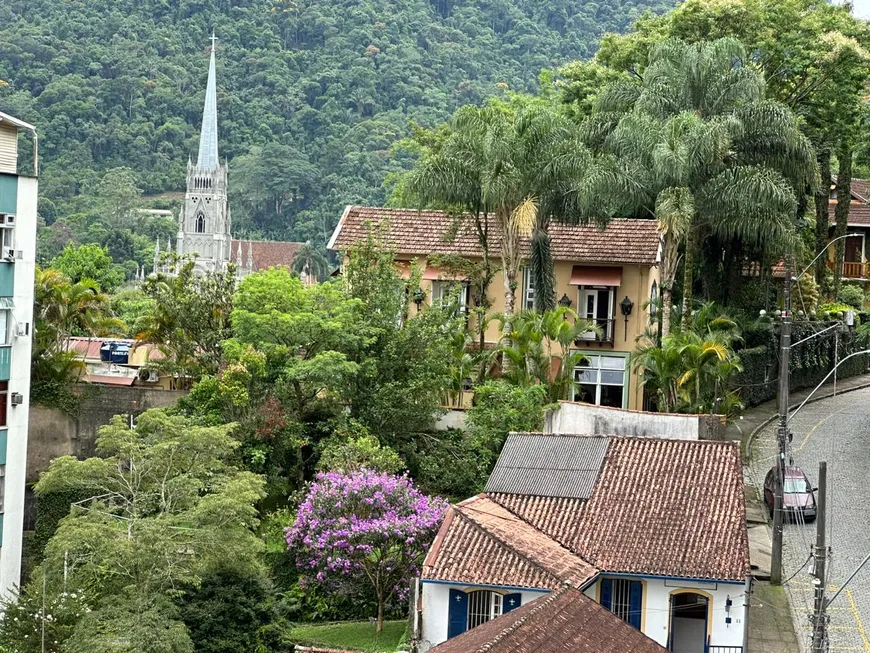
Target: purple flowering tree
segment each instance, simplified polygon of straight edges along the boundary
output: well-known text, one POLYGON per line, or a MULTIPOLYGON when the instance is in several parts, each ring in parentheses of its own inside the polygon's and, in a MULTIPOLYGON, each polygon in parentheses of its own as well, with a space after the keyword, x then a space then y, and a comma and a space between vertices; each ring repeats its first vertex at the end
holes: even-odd
POLYGON ((352 590, 359 582, 371 584, 378 602, 377 633, 382 632, 385 606, 392 600, 407 596, 410 577, 416 574, 444 516, 448 504, 444 499, 427 497, 416 489, 409 478, 364 469, 350 474, 334 472, 318 474, 299 510, 295 524, 286 530, 286 539, 305 580, 352 590))

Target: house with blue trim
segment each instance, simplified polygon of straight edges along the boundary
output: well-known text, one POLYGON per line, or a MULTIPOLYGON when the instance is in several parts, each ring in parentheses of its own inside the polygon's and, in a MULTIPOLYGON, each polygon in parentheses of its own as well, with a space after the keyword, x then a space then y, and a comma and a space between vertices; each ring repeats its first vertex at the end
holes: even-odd
POLYGON ((418 590, 416 629, 417 650, 421 653, 492 621, 509 622, 512 611, 566 588, 595 603, 660 646, 675 653, 746 653, 747 619, 751 582, 741 459, 738 444, 728 442, 569 435, 510 434, 484 492, 451 507, 425 560, 418 590))

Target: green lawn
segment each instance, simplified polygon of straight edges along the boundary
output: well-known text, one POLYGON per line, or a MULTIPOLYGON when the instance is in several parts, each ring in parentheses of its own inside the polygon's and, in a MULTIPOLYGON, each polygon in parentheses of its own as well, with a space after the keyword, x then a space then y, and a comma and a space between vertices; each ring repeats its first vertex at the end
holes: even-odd
POLYGON ((366 621, 344 622, 321 624, 304 624, 294 627, 289 634, 293 642, 304 645, 358 651, 369 653, 394 653, 403 639, 407 624, 407 620, 385 621, 383 632, 378 636, 375 632, 375 624, 366 621))

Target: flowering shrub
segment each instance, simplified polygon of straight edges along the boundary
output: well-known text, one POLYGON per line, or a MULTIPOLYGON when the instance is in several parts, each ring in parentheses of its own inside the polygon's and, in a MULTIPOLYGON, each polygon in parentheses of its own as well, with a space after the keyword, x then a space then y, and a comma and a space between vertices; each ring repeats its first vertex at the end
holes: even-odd
POLYGON ((417 573, 425 552, 433 540, 447 507, 446 500, 428 497, 417 490, 406 476, 395 476, 365 469, 348 474, 333 472, 318 474, 299 510, 295 524, 286 530, 286 539, 305 580, 334 586, 337 591, 352 591, 357 583, 370 583, 378 602, 378 619, 377 632, 381 632, 385 606, 389 601, 407 597, 409 579, 417 573))

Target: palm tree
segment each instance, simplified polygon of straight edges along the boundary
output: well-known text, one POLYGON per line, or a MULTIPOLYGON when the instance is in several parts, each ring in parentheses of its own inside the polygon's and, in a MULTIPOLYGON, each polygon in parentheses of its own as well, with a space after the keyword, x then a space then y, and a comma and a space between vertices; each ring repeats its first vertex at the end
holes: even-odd
POLYGON ((309 279, 321 280, 327 277, 330 271, 329 263, 325 253, 321 248, 314 246, 309 239, 297 250, 293 258, 292 264, 293 270, 301 275, 304 272, 309 279))
POLYGON ((522 106, 494 103, 484 107, 464 106, 456 112, 445 135, 431 145, 406 180, 405 191, 420 206, 436 206, 457 209, 472 219, 485 260, 498 249, 502 262, 505 302, 505 333, 510 334, 511 317, 516 311, 516 291, 523 258, 523 246, 528 238, 531 242, 531 271, 536 294, 536 309, 543 310, 555 307, 555 294, 547 226, 552 218, 574 222, 595 220, 603 223, 608 216, 608 205, 600 200, 599 186, 603 175, 596 173, 599 163, 581 141, 579 129, 564 116, 542 103, 533 102, 522 106))
MULTIPOLYGON (((653 47, 641 83, 618 82, 603 92, 594 115, 584 124, 584 138, 593 148, 616 154, 631 167, 631 175, 643 190, 640 206, 658 219, 664 239, 662 292, 665 305, 670 307, 680 243, 684 245, 683 330, 688 329, 691 313, 695 266, 703 239, 711 234, 723 239, 738 239, 782 252, 793 239, 797 197, 816 183, 817 169, 813 150, 789 108, 764 99, 765 83, 760 73, 743 65, 746 55, 740 42, 729 38, 706 43, 690 44, 671 39, 653 47)), ((669 334, 670 308, 663 313, 664 335, 669 334)))

